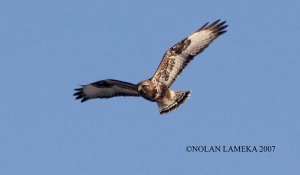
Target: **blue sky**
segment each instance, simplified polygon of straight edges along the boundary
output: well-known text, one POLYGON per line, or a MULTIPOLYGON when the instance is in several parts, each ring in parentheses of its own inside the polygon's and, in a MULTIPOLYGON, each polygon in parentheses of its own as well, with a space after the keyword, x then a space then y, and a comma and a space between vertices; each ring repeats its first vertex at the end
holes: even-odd
POLYGON ((68 1, 0 0, 0 88, 1 92, 0 105, 0 175, 42 175, 137 174, 244 174, 299 174, 299 168, 300 74, 299 48, 300 34, 300 2, 296 0, 284 1, 272 0, 239 1, 189 0, 160 1, 156 0, 146 1, 68 1), (82 104, 72 98, 73 90, 79 85, 110 78, 137 83, 152 76, 166 50, 207 22, 219 19, 228 20, 228 32, 219 38, 202 54, 190 64, 173 86, 174 90, 192 90, 192 97, 176 111, 164 116, 159 115, 157 105, 139 98, 116 98, 105 100, 93 100, 82 104), (250 145, 255 146, 266 145, 276 145, 275 153, 212 153, 186 152, 186 145, 250 145))

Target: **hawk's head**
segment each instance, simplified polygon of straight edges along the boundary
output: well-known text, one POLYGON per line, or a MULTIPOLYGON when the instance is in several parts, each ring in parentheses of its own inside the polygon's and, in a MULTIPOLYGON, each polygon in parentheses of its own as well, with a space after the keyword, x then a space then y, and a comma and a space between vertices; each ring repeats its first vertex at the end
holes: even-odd
POLYGON ((154 85, 153 82, 149 80, 147 80, 140 82, 138 85, 138 91, 141 96, 148 100, 152 101, 156 100, 154 99, 156 95, 156 92, 157 94, 155 87, 154 89, 154 85))

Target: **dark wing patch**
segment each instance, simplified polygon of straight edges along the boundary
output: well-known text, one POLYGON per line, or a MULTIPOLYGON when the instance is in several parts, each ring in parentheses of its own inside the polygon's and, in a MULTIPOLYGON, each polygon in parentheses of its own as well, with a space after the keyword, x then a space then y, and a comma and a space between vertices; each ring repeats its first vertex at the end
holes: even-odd
POLYGON ((209 46, 209 44, 219 36, 226 32, 227 25, 225 25, 226 21, 221 22, 218 20, 210 24, 208 23, 205 24, 194 33, 180 42, 176 44, 166 52, 155 74, 151 79, 152 82, 158 86, 164 85, 165 86, 170 87, 178 77, 182 71, 194 57, 203 51, 209 46))
POLYGON ((185 50, 186 50, 191 43, 191 40, 186 38, 186 39, 183 40, 171 48, 171 52, 174 52, 176 54, 180 54, 185 50))
POLYGON ((76 96, 76 99, 81 99, 81 102, 84 102, 90 99, 97 98, 109 98, 119 96, 139 96, 136 85, 130 83, 117 80, 109 79, 105 80, 98 81, 87 85, 82 85, 81 88, 74 89, 76 92, 72 95, 76 96))

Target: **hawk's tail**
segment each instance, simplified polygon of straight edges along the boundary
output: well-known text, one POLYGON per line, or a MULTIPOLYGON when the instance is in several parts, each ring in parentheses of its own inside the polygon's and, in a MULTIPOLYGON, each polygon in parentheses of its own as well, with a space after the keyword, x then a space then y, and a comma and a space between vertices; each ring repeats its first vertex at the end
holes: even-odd
POLYGON ((174 101, 170 102, 172 103, 166 104, 159 104, 160 115, 161 114, 165 114, 174 110, 175 110, 190 97, 191 93, 190 91, 187 91, 183 92, 175 92, 175 97, 174 101))

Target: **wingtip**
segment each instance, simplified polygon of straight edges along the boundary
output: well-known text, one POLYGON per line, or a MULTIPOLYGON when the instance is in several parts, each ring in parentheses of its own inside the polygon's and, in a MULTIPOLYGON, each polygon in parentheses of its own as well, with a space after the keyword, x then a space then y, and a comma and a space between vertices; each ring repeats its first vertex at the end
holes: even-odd
POLYGON ((77 96, 81 94, 82 94, 81 90, 76 92, 72 95, 74 96, 77 96))
POLYGON ((88 100, 88 99, 84 94, 83 89, 85 85, 81 85, 80 84, 81 88, 77 88, 73 90, 76 91, 73 95, 74 97, 75 95, 75 100, 81 100, 79 101, 84 102, 88 100))
POLYGON ((203 26, 198 29, 197 31, 199 31, 206 28, 206 27, 209 23, 210 22, 206 22, 203 26))
POLYGON ((227 21, 226 20, 222 21, 223 20, 219 19, 211 23, 208 22, 206 23, 201 27, 196 31, 198 31, 210 29, 218 29, 220 31, 226 28, 227 27, 229 26, 227 25, 225 25, 227 21))
POLYGON ((221 31, 217 34, 221 35, 227 32, 227 30, 223 30, 225 31, 221 31))
POLYGON ((76 95, 78 96, 74 99, 78 100, 84 97, 80 94, 81 95, 76 95))
POLYGON ((213 27, 219 23, 220 19, 219 19, 215 21, 208 26, 206 27, 209 28, 213 27))
POLYGON ((81 103, 82 103, 88 100, 88 98, 84 97, 83 99, 82 97, 81 103))
POLYGON ((213 32, 217 34, 217 36, 219 36, 227 32, 227 30, 224 30, 229 26, 226 24, 226 20, 222 21, 220 19, 218 20, 217 20, 213 23, 207 27, 207 29, 211 29, 213 32))

